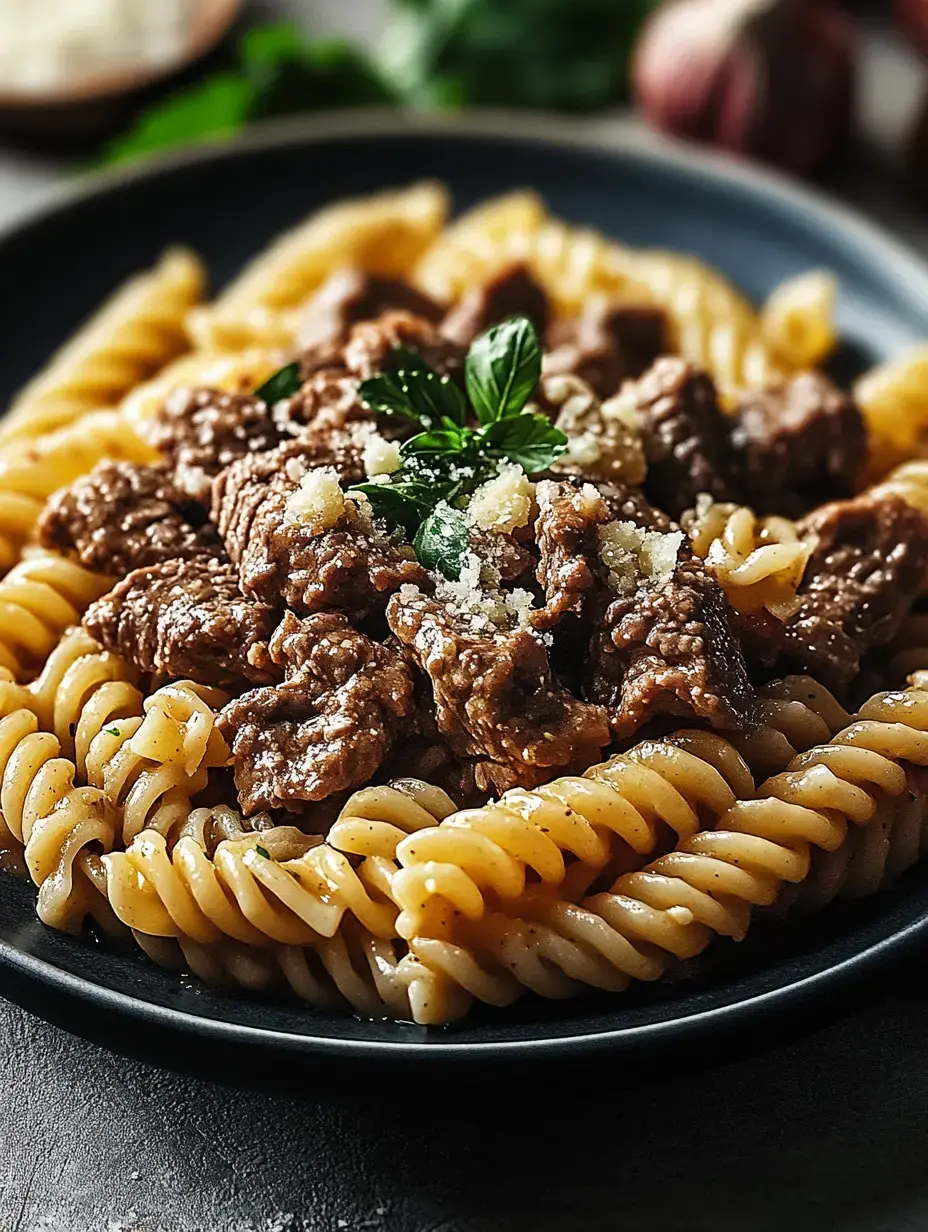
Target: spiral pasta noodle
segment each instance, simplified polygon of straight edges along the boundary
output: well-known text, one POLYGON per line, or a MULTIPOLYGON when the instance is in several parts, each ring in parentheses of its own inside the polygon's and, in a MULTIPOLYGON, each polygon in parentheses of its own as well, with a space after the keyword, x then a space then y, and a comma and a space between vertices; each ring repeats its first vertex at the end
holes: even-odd
POLYGON ((768 612, 782 622, 798 609, 797 590, 814 547, 814 539, 800 535, 795 523, 788 518, 771 516, 760 518, 749 508, 730 503, 714 502, 706 496, 700 498, 694 510, 684 515, 683 524, 696 555, 706 560, 735 610, 744 613, 768 612))
POLYGON ((913 459, 894 468, 877 484, 870 490, 876 498, 898 496, 910 505, 924 513, 928 513, 928 459, 913 459))
POLYGON ((215 388, 229 393, 247 393, 259 387, 284 361, 284 354, 263 348, 251 347, 241 352, 220 353, 197 351, 185 355, 168 365, 153 378, 130 391, 120 404, 120 412, 134 429, 151 419, 171 393, 180 388, 197 387, 215 388))
POLYGON ((729 737, 757 779, 763 779, 780 772, 800 753, 805 752, 816 745, 826 743, 843 728, 852 723, 853 717, 826 688, 809 676, 794 675, 766 684, 757 693, 753 727, 746 731, 733 734, 729 737))
POLYGON ((89 605, 109 588, 111 581, 54 552, 33 549, 0 581, 0 663, 22 683, 31 679, 40 671, 66 629, 78 623, 89 605))
POLYGON ((710 732, 686 731, 667 741, 648 741, 587 771, 583 777, 565 776, 533 790, 514 789, 482 808, 457 811, 436 826, 416 831, 396 847, 401 868, 392 879, 391 895, 402 909, 396 925, 399 935, 408 938, 430 928, 441 932, 456 915, 479 920, 490 901, 517 902, 535 890, 543 897, 564 894, 578 898, 602 872, 640 866, 661 845, 668 833, 681 837, 697 833, 707 818, 717 816, 741 796, 753 794, 754 784, 747 766, 731 744, 710 732))
POLYGON ((52 359, 46 368, 16 396, 0 427, 0 444, 34 437, 66 426, 91 411, 115 406, 125 394, 187 348, 184 323, 188 312, 202 297, 206 280, 202 264, 195 255, 183 249, 168 249, 154 269, 127 282, 52 359))
POLYGON ((658 980, 675 961, 696 956, 718 935, 741 939, 748 929, 753 909, 774 904, 784 883, 800 883, 811 873, 813 849, 837 853, 846 841, 849 825, 863 827, 875 823, 885 798, 900 800, 908 788, 905 764, 928 765, 928 692, 917 685, 904 692, 878 694, 862 707, 859 718, 829 741, 795 757, 786 771, 764 782, 753 799, 740 799, 719 815, 714 825, 682 839, 674 849, 640 870, 623 874, 607 891, 595 893, 578 904, 562 900, 516 922, 496 910, 476 919, 460 916, 450 937, 412 937, 400 967, 412 988, 425 970, 442 973, 479 1000, 506 1005, 527 987, 548 996, 567 996, 585 985, 619 990, 633 980, 658 980))
POLYGON ((294 229, 283 234, 224 290, 213 305, 192 311, 187 326, 196 346, 204 350, 240 350, 252 345, 286 345, 293 340, 294 318, 290 314, 339 266, 352 266, 387 277, 405 274, 437 236, 445 220, 448 206, 447 192, 438 184, 424 181, 409 188, 337 203, 319 210, 294 229))
POLYGON ((764 337, 777 361, 790 371, 798 371, 818 365, 827 359, 836 346, 835 304, 837 296, 837 284, 833 275, 823 270, 811 270, 784 281, 771 292, 761 311, 761 326, 764 337))

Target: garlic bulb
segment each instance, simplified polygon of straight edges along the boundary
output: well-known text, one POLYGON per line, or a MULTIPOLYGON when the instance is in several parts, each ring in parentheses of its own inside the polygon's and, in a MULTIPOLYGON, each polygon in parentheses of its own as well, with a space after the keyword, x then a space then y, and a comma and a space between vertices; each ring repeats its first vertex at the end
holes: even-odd
POLYGON ((650 123, 664 131, 752 156, 800 174, 816 172, 840 146, 849 131, 852 112, 855 47, 853 23, 834 0, 675 0, 656 11, 642 32, 635 52, 634 88, 643 113, 650 123))

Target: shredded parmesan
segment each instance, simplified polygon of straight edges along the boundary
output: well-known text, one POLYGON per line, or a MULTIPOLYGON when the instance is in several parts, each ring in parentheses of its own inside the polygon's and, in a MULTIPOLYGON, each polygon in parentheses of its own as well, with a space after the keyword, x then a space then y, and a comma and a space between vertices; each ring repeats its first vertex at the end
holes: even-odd
POLYGON ((478 488, 471 499, 468 508, 468 515, 472 523, 483 530, 498 533, 508 533, 528 524, 534 503, 534 487, 521 467, 513 463, 506 463, 501 466, 498 474, 478 488))
POLYGON ((598 534, 601 559, 607 568, 609 586, 617 594, 632 594, 646 583, 651 587, 661 588, 670 580, 677 562, 678 551, 685 537, 681 531, 667 533, 644 530, 631 521, 613 521, 599 528, 598 534))
POLYGON ((345 498, 340 485, 338 473, 332 466, 314 468, 300 478, 298 489, 288 498, 287 510, 290 515, 308 525, 313 534, 317 534, 335 525, 345 515, 345 498))
POLYGON ((362 454, 362 460, 366 475, 372 478, 376 476, 386 476, 399 469, 401 462, 399 443, 388 441, 378 434, 374 432, 366 442, 362 454))

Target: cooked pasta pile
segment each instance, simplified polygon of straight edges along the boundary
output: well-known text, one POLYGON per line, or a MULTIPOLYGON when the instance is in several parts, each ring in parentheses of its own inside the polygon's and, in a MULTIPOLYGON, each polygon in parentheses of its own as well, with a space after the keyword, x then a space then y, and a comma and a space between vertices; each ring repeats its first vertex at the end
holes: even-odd
POLYGON ((0 867, 22 867, 36 885, 38 917, 52 928, 133 938, 151 961, 239 994, 295 996, 311 1007, 439 1025, 531 993, 554 999, 660 979, 721 936, 741 940, 755 917, 771 921, 884 889, 928 850, 928 463, 919 453, 928 419, 928 368, 923 347, 864 376, 851 397, 816 370, 836 347, 835 281, 822 270, 787 279, 758 310, 718 272, 691 256, 635 249, 553 217, 535 193, 513 191, 449 222, 446 191, 426 183, 324 208, 278 239, 210 303, 199 259, 179 249, 121 288, 14 400, 0 428, 0 867))

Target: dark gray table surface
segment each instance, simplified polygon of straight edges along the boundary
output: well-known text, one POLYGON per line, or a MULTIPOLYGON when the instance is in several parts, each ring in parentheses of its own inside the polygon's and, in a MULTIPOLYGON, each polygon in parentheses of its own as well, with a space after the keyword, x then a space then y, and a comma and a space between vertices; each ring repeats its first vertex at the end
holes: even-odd
MULTIPOLYGON (((928 959, 924 971, 913 965, 888 994, 836 1025, 753 1058, 625 1091, 612 1088, 606 1071, 572 1079, 541 1070, 517 1093, 475 1092, 468 1096, 351 1087, 321 1096, 306 1084, 285 1098, 243 1093, 114 1057, 0 1001, 0 1232, 501 1232, 508 1229, 569 1232, 716 1232, 721 1229, 895 1232, 928 1228, 928 959)), ((928 251, 927 220, 893 195, 883 167, 903 118, 912 113, 923 75, 911 56, 878 30, 870 41, 862 87, 868 142, 833 182, 834 189, 928 251)), ((0 214, 8 218, 26 209, 60 178, 60 167, 20 155, 0 155, 0 214)), ((357 31, 368 29, 381 0, 315 0, 333 15, 346 6, 357 31)), ((285 0, 294 13, 313 0, 285 0)))

